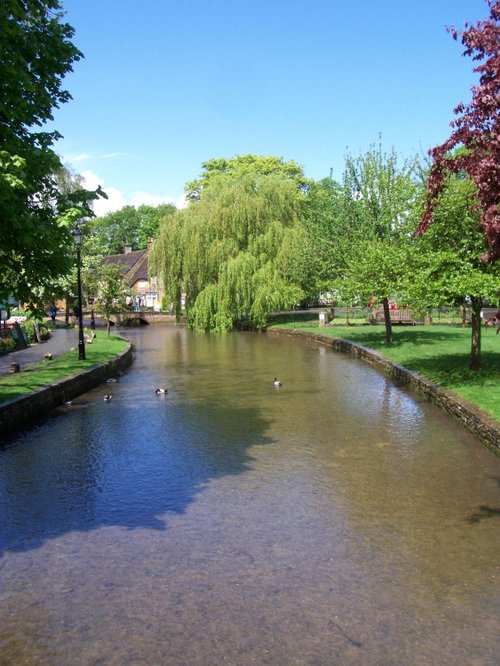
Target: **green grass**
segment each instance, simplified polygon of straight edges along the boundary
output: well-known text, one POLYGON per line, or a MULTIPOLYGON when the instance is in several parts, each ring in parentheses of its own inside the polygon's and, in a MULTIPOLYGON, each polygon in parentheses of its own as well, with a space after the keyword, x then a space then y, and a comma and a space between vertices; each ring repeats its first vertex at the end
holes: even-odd
POLYGON ((350 340, 376 350, 387 358, 416 372, 455 392, 468 401, 478 406, 500 421, 500 334, 496 336, 495 329, 483 327, 481 337, 481 350, 482 368, 477 373, 468 369, 471 343, 471 329, 452 326, 393 326, 393 345, 389 347, 385 343, 385 329, 383 325, 376 326, 364 325, 355 326, 335 325, 319 328, 318 322, 290 320, 274 325, 281 328, 292 328, 350 340))
POLYGON ((19 373, 0 376, 0 403, 22 395, 26 395, 57 381, 98 364, 103 364, 115 358, 126 349, 127 343, 124 339, 116 335, 107 336, 107 332, 99 332, 91 345, 87 344, 85 348, 86 360, 78 360, 78 350, 70 351, 51 360, 29 365, 19 373))

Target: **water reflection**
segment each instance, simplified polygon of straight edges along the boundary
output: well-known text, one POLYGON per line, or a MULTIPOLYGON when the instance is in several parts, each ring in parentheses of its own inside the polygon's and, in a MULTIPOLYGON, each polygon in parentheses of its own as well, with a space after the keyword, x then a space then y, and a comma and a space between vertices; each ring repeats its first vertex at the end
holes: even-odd
POLYGON ((142 527, 166 529, 164 515, 169 512, 182 513, 200 490, 212 479, 222 475, 243 473, 250 468, 252 458, 247 451, 250 446, 266 443, 269 439, 265 437, 266 423, 255 408, 243 408, 206 402, 195 409, 178 401, 168 402, 150 391, 141 400, 138 392, 127 392, 120 386, 109 404, 91 401, 80 410, 77 402, 69 418, 52 419, 38 429, 41 436, 48 424, 51 428, 50 436, 37 446, 30 446, 31 436, 4 450, 0 474, 0 511, 4 522, 0 535, 0 550, 20 550, 37 547, 45 540, 72 530, 85 531, 104 525, 118 525, 131 529, 142 527))
POLYGON ((498 570, 497 541, 500 461, 432 406, 398 388, 368 366, 307 342, 246 333, 224 336, 193 335, 182 329, 152 326, 128 332, 138 349, 133 368, 112 387, 113 401, 104 404, 102 397, 110 386, 99 387, 8 442, 0 450, 0 653, 5 663, 98 664, 216 664, 220 663, 319 664, 495 664, 498 647, 496 621, 500 604, 494 583, 498 570), (154 387, 167 385, 170 393, 156 397, 154 387), (271 384, 275 375, 284 382, 278 391, 271 384))

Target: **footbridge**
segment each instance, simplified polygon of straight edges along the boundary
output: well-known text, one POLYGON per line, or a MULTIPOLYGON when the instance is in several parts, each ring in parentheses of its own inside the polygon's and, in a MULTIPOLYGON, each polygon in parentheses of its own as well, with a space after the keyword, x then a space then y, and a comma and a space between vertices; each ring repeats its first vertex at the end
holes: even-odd
MULTIPOLYGON (((109 320, 113 325, 122 326, 136 326, 160 323, 176 323, 176 319, 174 315, 162 312, 146 311, 134 312, 136 311, 128 311, 110 315, 109 320)), ((96 320, 102 320, 105 318, 101 315, 97 314, 95 316, 96 320)))

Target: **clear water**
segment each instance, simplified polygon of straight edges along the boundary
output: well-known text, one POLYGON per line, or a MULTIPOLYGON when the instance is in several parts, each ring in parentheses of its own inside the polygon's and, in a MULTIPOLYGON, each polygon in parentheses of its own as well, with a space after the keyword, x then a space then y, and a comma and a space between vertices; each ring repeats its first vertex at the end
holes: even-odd
POLYGON ((0 446, 0 664, 66 665, 245 664, 480 665, 498 665, 500 460, 436 408, 399 388, 369 366, 306 341, 248 333, 221 336, 197 335, 176 327, 152 326, 125 332, 138 348, 133 366, 116 384, 98 387, 0 446), (155 387, 169 386, 168 395, 155 396, 155 387), (281 389, 272 386, 275 375, 283 381, 281 389), (114 396, 108 404, 102 400, 108 391, 114 396))

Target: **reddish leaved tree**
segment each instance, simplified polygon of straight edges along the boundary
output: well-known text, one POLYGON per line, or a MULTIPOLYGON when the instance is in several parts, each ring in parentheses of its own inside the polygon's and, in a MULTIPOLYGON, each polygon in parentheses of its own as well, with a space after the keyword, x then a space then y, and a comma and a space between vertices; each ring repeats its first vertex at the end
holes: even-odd
POLYGON ((460 38, 465 48, 464 54, 482 63, 473 69, 479 74, 479 85, 472 87, 472 100, 468 105, 460 104, 454 109, 457 118, 451 122, 452 134, 443 144, 434 148, 429 152, 432 162, 428 180, 426 205, 417 234, 422 234, 432 222, 433 212, 449 173, 466 173, 468 178, 474 181, 477 187, 478 203, 481 213, 481 227, 489 250, 481 257, 485 261, 495 262, 500 256, 500 46, 500 0, 487 0, 490 10, 490 17, 473 25, 466 24, 464 31, 460 32, 453 28, 449 29, 454 39, 460 38))

